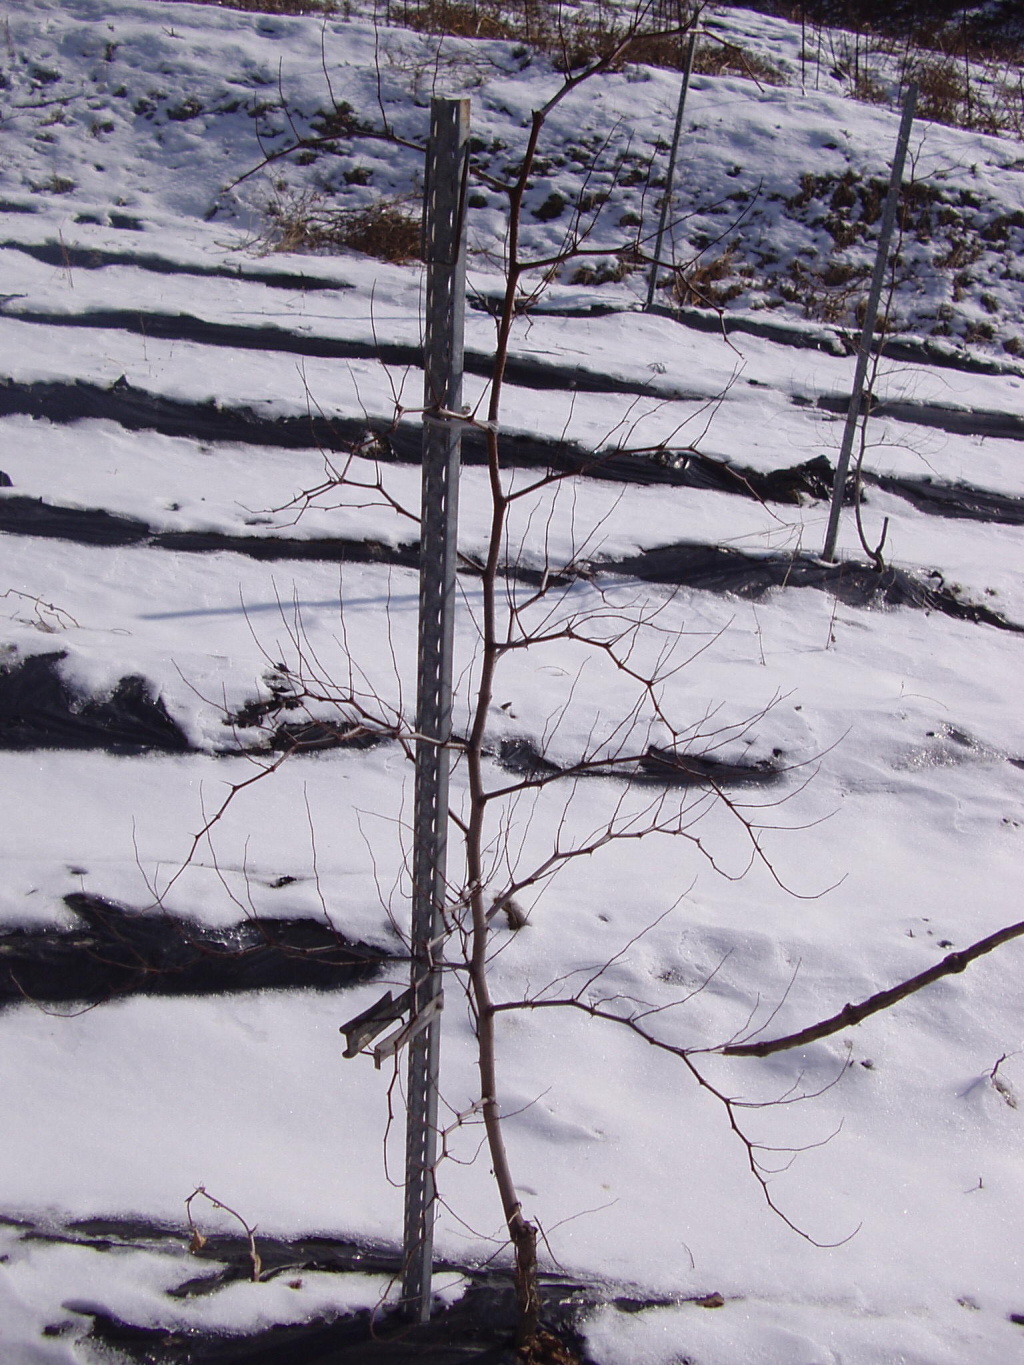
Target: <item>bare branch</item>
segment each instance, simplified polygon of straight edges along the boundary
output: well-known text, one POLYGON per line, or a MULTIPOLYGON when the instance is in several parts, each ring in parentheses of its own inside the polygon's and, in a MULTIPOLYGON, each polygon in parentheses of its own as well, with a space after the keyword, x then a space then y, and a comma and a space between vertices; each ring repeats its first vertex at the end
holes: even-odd
MULTIPOLYGON (((749 1169, 760 1187, 767 1205, 792 1231, 816 1247, 827 1249, 843 1245, 856 1235, 859 1225, 844 1237, 832 1242, 819 1241, 793 1221, 776 1202, 770 1188, 770 1178, 786 1167, 768 1167, 764 1159, 765 1154, 783 1152, 789 1157, 786 1166, 798 1153, 825 1145, 837 1134, 838 1129, 821 1141, 790 1148, 774 1148, 755 1141, 743 1129, 737 1116, 738 1109, 764 1106, 736 1100, 714 1085, 696 1066, 689 1050, 666 1041, 649 1032, 636 1017, 618 1014, 604 1007, 573 996, 555 1000, 547 999, 511 1001, 491 1006, 493 1013, 551 1008, 579 1010, 591 1017, 626 1028, 654 1048, 677 1057, 700 1087, 719 1102, 724 1110, 731 1130, 744 1148, 749 1169)), ((810 1098, 823 1092, 819 1091, 805 1097, 810 1098)), ((771 1106, 779 1101, 768 1101, 771 1106)))
POLYGON ((967 948, 949 954, 939 963, 898 985, 877 993, 858 1004, 847 1004, 839 1013, 795 1033, 775 1039, 752 1043, 729 1044, 719 1049, 724 1055, 764 1057, 776 1052, 802 1046, 829 1036, 858 1023, 874 1014, 890 1008, 911 995, 947 975, 963 972, 970 963, 1005 943, 1024 935, 1024 921, 1006 927, 978 941, 967 948))

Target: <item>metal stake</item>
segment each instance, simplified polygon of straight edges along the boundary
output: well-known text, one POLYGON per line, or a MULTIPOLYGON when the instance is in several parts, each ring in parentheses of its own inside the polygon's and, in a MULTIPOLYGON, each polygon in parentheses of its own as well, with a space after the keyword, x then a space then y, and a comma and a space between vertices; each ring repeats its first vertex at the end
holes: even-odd
POLYGON ((426 263, 425 368, 421 530, 411 956, 411 1022, 424 1013, 432 1021, 409 1039, 403 1277, 403 1309, 410 1320, 425 1321, 430 1317, 436 1162, 441 979, 446 883, 446 857, 457 524, 460 457, 465 287, 464 203, 468 149, 470 100, 457 98, 433 98, 427 160, 424 211, 424 258, 426 263))
POLYGON ((665 191, 661 205, 652 266, 649 280, 646 309, 650 309, 653 305, 658 273, 661 266, 661 253, 673 194, 675 170, 683 116, 691 76, 698 31, 694 30, 690 33, 687 47, 673 136, 670 148, 665 191))
POLYGON ((874 269, 859 346, 853 388, 840 452, 835 473, 830 513, 822 556, 826 561, 834 561, 840 516, 847 475, 863 398, 864 383, 873 345, 874 333, 887 262, 918 90, 917 84, 910 84, 907 91, 880 232, 874 269))

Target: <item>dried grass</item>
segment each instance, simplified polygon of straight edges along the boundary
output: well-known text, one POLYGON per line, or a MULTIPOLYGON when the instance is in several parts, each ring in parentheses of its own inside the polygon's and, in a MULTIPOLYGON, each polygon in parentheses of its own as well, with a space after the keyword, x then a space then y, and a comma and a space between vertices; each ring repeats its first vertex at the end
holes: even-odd
POLYGON ((427 3, 403 6, 401 22, 404 27, 426 33, 462 37, 513 40, 521 37, 519 27, 507 18, 499 4, 481 4, 474 0, 463 2, 459 0, 427 0, 427 3))
POLYGON ((278 15, 308 15, 312 14, 331 15, 337 13, 339 7, 335 0, 164 0, 164 3, 196 3, 242 11, 278 15))
POLYGON ((307 196, 285 202, 277 201, 267 207, 267 215, 272 225, 269 244, 273 250, 330 254, 343 249, 355 250, 391 263, 401 264, 421 258, 421 222, 419 216, 412 215, 402 201, 382 199, 363 209, 342 209, 325 206, 320 196, 307 196))
POLYGON ((715 76, 726 75, 753 80, 759 84, 782 86, 788 84, 785 75, 765 57, 739 45, 720 41, 713 44, 698 44, 695 54, 694 71, 701 74, 715 76))
POLYGON ((698 261, 676 271, 672 284, 672 300, 679 306, 692 306, 712 308, 720 308, 743 292, 743 285, 737 280, 727 283, 734 274, 733 258, 736 249, 733 244, 716 257, 698 261))
POLYGON ((951 57, 935 56, 920 56, 909 65, 908 76, 918 84, 918 98, 917 117, 954 126, 966 126, 969 121, 969 90, 962 65, 951 57))

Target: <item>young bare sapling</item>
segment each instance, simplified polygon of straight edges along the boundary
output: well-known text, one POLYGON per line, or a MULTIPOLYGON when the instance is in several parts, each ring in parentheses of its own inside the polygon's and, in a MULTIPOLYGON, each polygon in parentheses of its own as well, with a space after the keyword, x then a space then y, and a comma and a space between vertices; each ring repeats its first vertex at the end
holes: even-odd
MULTIPOLYGON (((495 313, 494 349, 485 406, 457 416, 485 446, 482 547, 460 552, 465 592, 461 610, 463 663, 456 679, 455 724, 446 745, 455 765, 448 817, 449 857, 437 957, 449 999, 463 992, 475 1045, 476 1093, 468 1109, 453 1106, 453 1129, 480 1122, 511 1254, 519 1315, 519 1344, 528 1359, 543 1346, 538 1246, 544 1238, 537 1212, 527 1211, 508 1150, 501 1095, 499 1030, 510 1014, 550 1010, 583 1014, 676 1058, 700 1091, 721 1107, 767 1203, 794 1228, 769 1187, 778 1153, 760 1143, 747 1127, 746 1114, 773 1102, 739 1100, 715 1081, 709 1056, 757 1057, 837 1032, 1024 933, 1024 925, 1013 925, 919 975, 786 1038, 758 1042, 748 1035, 689 1047, 674 1040, 663 1007, 625 998, 602 984, 617 962, 664 917, 655 912, 603 963, 524 993, 510 989, 497 965, 534 918, 554 880, 607 850, 669 839, 683 841, 718 873, 738 879, 756 862, 775 875, 763 838, 764 812, 780 804, 777 795, 737 798, 703 761, 709 752, 742 738, 760 717, 731 721, 710 715, 687 716, 679 678, 694 648, 678 630, 670 596, 604 579, 594 563, 602 525, 575 532, 571 507, 578 476, 553 470, 525 471, 506 459, 502 432, 508 363, 518 321, 563 266, 586 255, 608 253, 587 244, 591 226, 577 213, 559 249, 531 256, 524 246, 524 202, 548 118, 579 87, 614 67, 644 30, 642 12, 601 58, 565 76, 552 96, 531 114, 522 157, 510 182, 500 185, 508 200, 502 297, 495 313), (514 670, 526 653, 572 658, 573 669, 541 739, 506 745, 496 688, 505 668, 514 670), (588 669, 616 687, 616 714, 602 714, 599 704, 582 735, 568 723, 589 680, 588 669), (744 852, 708 833, 713 813, 725 815, 744 852)), ((274 667, 287 680, 287 705, 333 725, 338 734, 389 737, 413 757, 419 737, 396 660, 392 696, 350 654, 341 605, 343 673, 326 666, 307 638, 297 607, 286 622, 293 658, 274 667)), ((295 500, 298 510, 317 504, 385 507, 403 521, 419 524, 387 466, 374 461, 369 444, 340 460, 327 459, 324 481, 295 500)), ((369 1037, 350 1021, 347 1054, 369 1047, 369 1037)), ((196 839, 205 838, 244 784, 236 785, 196 839)), ((412 957, 407 917, 396 909, 393 922, 412 957)), ((392 1023, 404 1012, 391 1000, 384 1010, 392 1023)), ((279 766, 280 756, 256 772, 257 781, 279 766)), ((785 1098, 809 1098, 821 1088, 785 1098)))

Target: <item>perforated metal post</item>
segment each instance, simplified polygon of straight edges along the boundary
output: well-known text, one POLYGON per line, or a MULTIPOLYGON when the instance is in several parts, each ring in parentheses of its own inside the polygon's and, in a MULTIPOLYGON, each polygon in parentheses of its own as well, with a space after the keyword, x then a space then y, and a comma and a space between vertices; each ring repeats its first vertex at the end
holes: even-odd
MULTIPOLYGON (((460 464, 465 278, 464 210, 470 103, 467 99, 433 98, 427 159, 424 213, 424 257, 426 264, 425 368, 416 744, 412 923, 411 1018, 436 1009, 441 991, 441 963, 446 875, 449 757, 452 699, 452 667, 459 469, 460 464)), ((403 1287, 405 1316, 417 1322, 430 1317, 436 1161, 440 1022, 435 1012, 428 1026, 415 1034, 409 1043, 403 1287)))
POLYGON ((828 561, 834 561, 841 511, 851 456, 863 399, 864 384, 874 341, 874 333, 887 263, 918 91, 917 84, 910 84, 907 90, 880 231, 875 263, 858 351, 854 382, 839 456, 837 460, 830 510, 822 557, 828 561))

